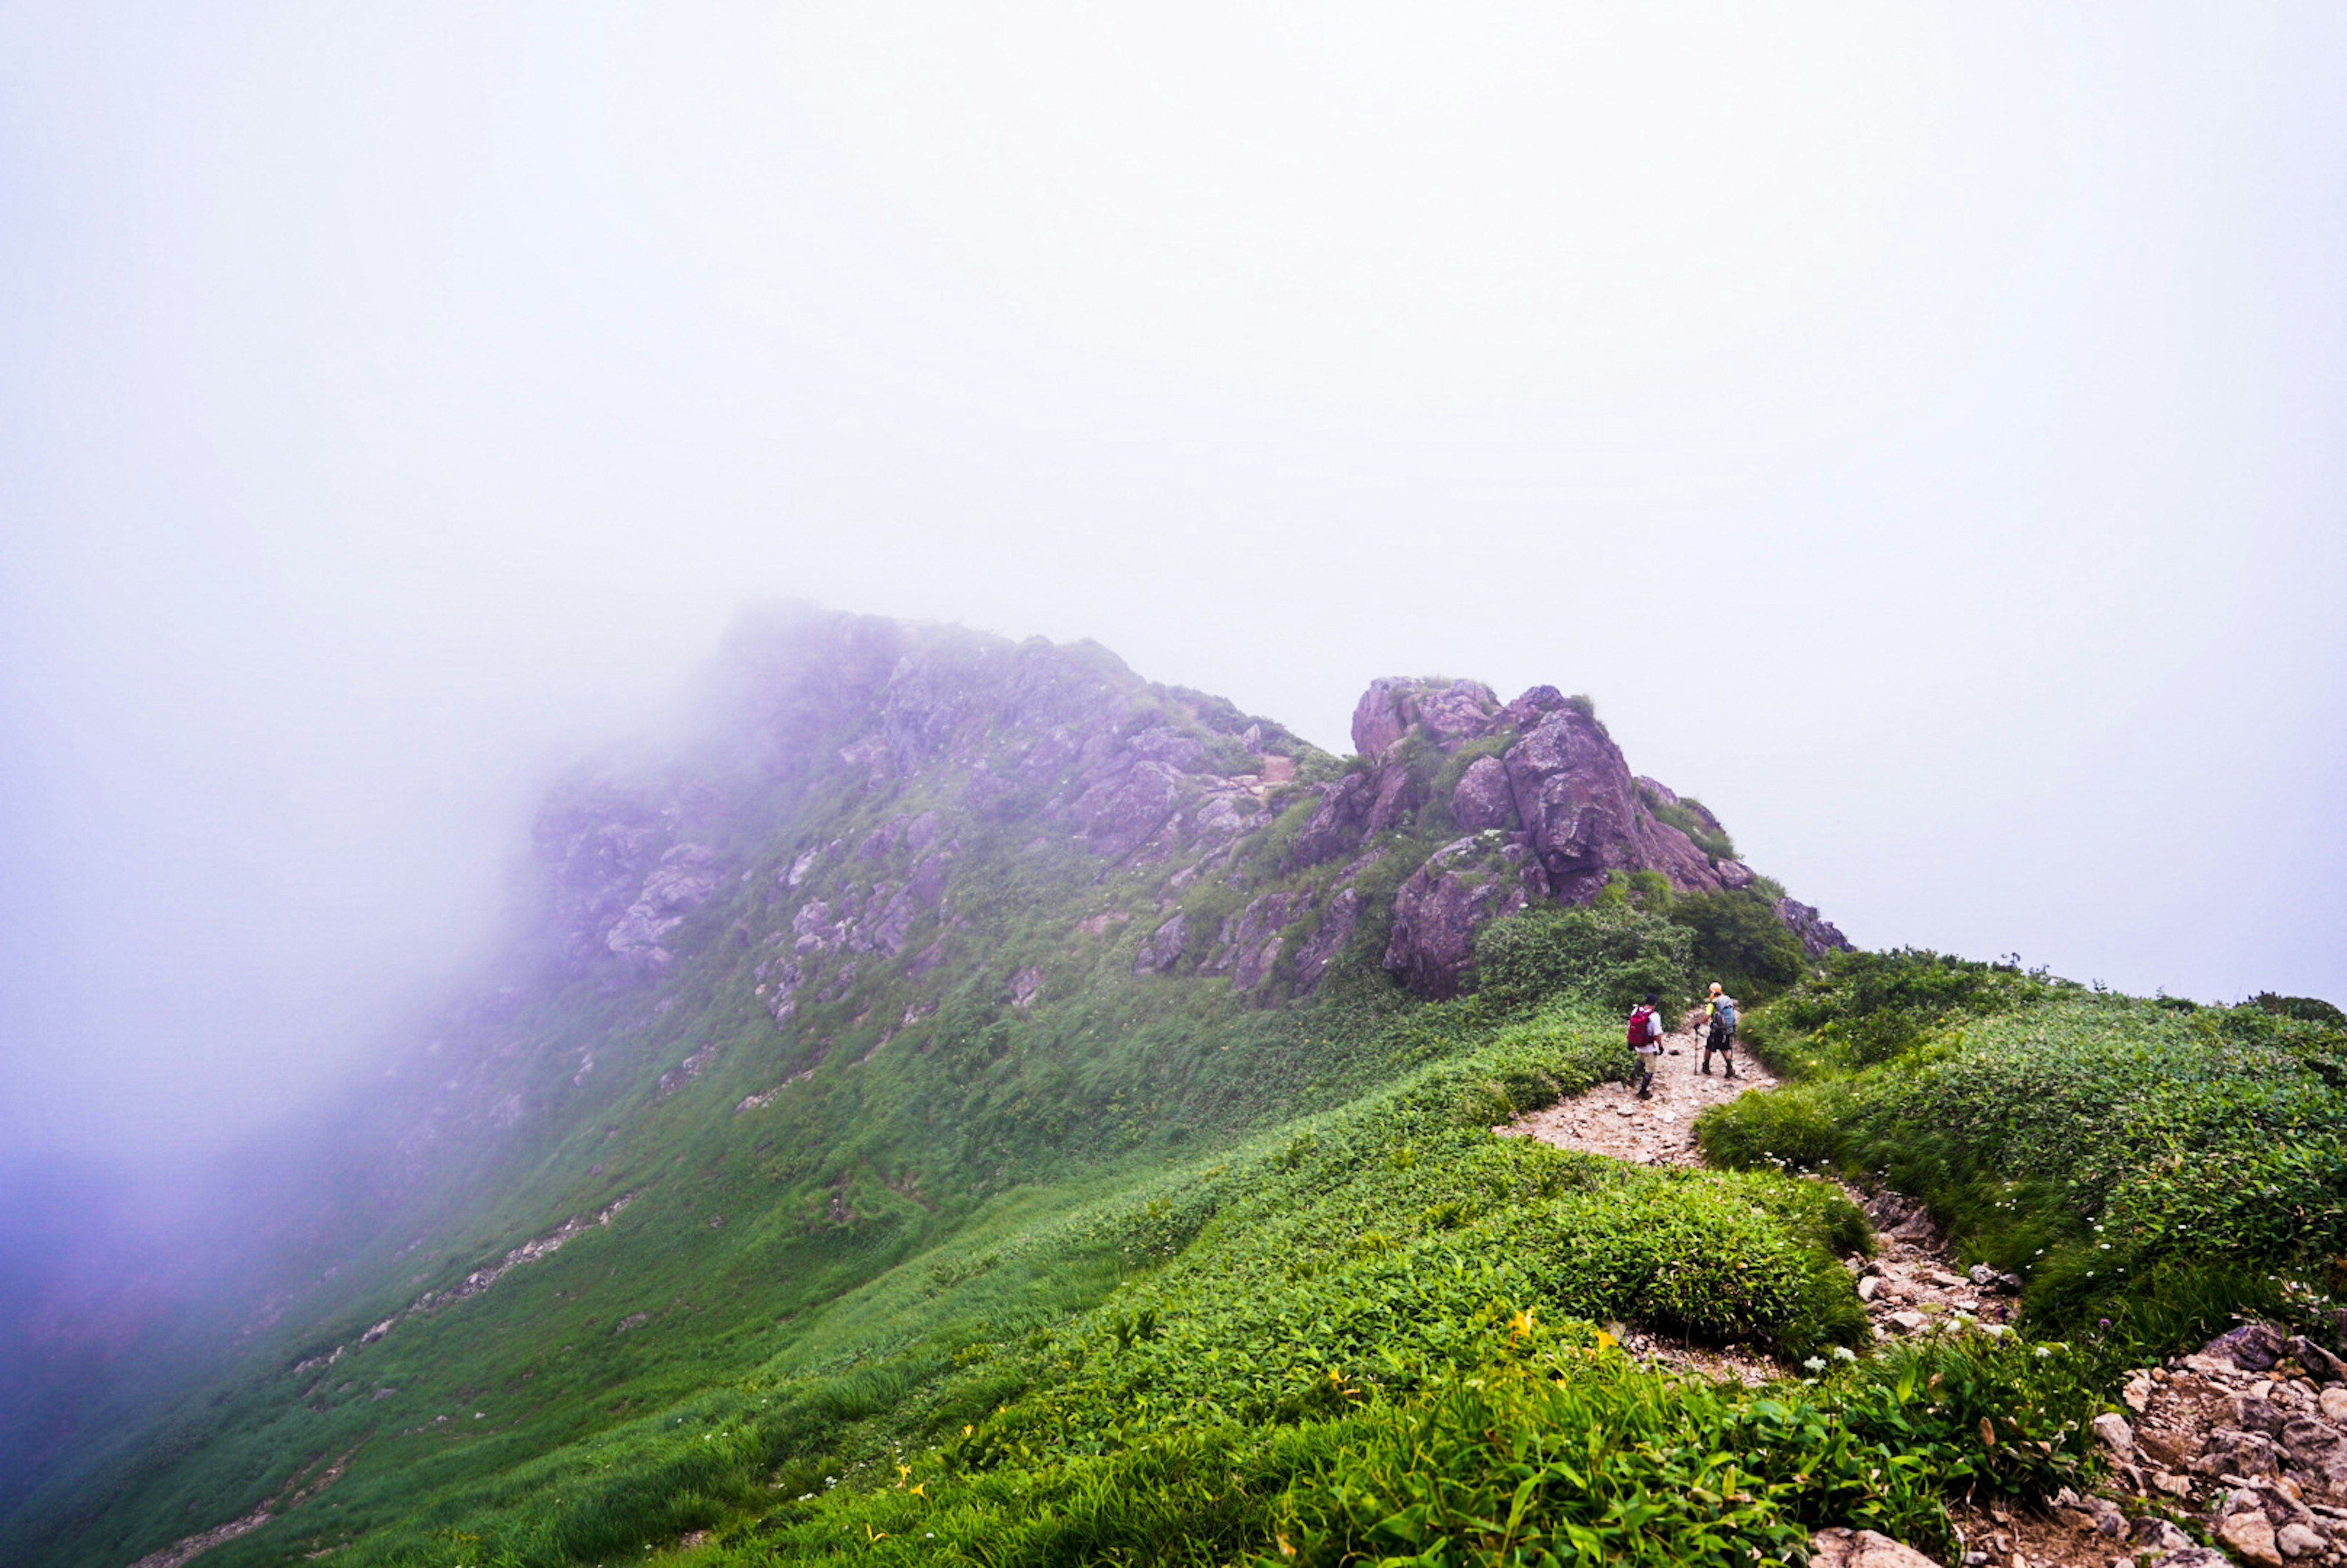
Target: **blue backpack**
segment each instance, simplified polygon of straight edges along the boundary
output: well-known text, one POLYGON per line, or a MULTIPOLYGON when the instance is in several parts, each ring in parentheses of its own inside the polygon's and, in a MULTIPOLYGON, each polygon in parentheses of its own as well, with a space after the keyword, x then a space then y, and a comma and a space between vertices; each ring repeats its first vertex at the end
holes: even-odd
POLYGON ((1715 1018, 1726 1031, 1733 1033, 1737 1027, 1737 1020, 1736 1006, 1733 999, 1723 995, 1714 1005, 1715 1018))

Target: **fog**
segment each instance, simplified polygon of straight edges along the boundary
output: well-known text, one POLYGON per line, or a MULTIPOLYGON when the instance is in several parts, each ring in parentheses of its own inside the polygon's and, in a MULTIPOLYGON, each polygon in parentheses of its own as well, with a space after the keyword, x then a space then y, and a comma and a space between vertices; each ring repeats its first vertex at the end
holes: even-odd
POLYGON ((580 750, 656 722, 743 603, 776 598, 1108 643, 1147 676, 1220 692, 1337 751, 1367 679, 1432 671, 1590 692, 1635 765, 1716 808, 1748 857, 1870 946, 1916 943, 2220 1001, 2268 988, 2347 999, 2342 502, 2347 504, 2347 17, 2333 6, 1235 7, 111 5, 0 5, 0 1137, 18 1154, 188 1161, 271 1127, 367 1063, 499 930, 537 791, 580 750))

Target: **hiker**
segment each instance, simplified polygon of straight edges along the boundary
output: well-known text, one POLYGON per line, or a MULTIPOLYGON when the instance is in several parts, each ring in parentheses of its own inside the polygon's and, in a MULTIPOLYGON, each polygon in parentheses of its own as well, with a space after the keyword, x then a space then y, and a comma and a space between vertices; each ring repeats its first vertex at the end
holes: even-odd
POLYGON ((1712 1054, 1718 1052, 1725 1061, 1725 1076, 1736 1079, 1733 1052, 1734 1036, 1737 1022, 1737 1004, 1718 982, 1711 982, 1706 1006, 1706 1029, 1701 1072, 1710 1074, 1712 1054))
POLYGON ((1653 1064, 1663 1053, 1664 1025, 1658 1010, 1658 993, 1649 991, 1642 1004, 1632 1010, 1627 1022, 1626 1042, 1633 1052, 1632 1080, 1636 1085, 1639 1099, 1649 1098, 1654 1075, 1653 1064))

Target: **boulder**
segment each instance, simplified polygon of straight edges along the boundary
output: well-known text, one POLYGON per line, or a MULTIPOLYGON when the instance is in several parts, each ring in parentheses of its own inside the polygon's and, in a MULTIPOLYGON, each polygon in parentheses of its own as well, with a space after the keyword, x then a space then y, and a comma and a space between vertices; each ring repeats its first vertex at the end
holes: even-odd
POLYGON ((2347 1362, 2303 1336, 2292 1336, 2284 1342, 2284 1354, 2288 1358, 2295 1360, 2311 1374, 2319 1378, 2335 1381, 2347 1380, 2347 1362))
POLYGON ((2283 1424, 2278 1435, 2281 1448, 2287 1452, 2294 1468, 2306 1476, 2321 1476, 2327 1486, 2335 1489, 2347 1485, 2347 1434, 2327 1421, 2306 1415, 2293 1415, 2283 1424))
POLYGON ((1268 979, 1284 946, 1286 927, 1309 911, 1312 899, 1307 893, 1272 893, 1255 900, 1224 923, 1214 956, 1204 965, 1207 972, 1230 974, 1235 990, 1255 991, 1268 979))
POLYGON ((2282 1559, 2271 1523, 2263 1512, 2256 1510, 2247 1510, 2229 1515, 2219 1522, 2217 1530, 2218 1538, 2240 1559, 2263 1568, 2282 1568, 2282 1559))
POLYGON ((1298 949, 1295 965, 1294 995, 1302 999, 1313 995, 1328 965, 1342 952, 1356 927, 1363 899, 1358 888, 1348 886, 1333 896, 1319 925, 1298 949))
POLYGON ((1373 681, 1358 702, 1349 727, 1355 753, 1372 761, 1381 757, 1410 727, 1415 714, 1408 694, 1416 682, 1403 679, 1381 678, 1373 681))
POLYGON ((1438 999, 1453 996, 1462 989, 1471 965, 1473 933, 1487 920, 1519 910, 1529 901, 1520 845, 1494 845, 1479 835, 1459 839, 1440 849, 1406 880, 1396 895, 1392 929, 1383 963, 1419 995, 1438 999))
POLYGON ((1811 1568, 1942 1568, 1938 1562, 1904 1544, 1874 1531, 1831 1528, 1817 1532, 1812 1538, 1809 1559, 1811 1568))
POLYGON ((1352 773, 1324 787, 1322 799, 1289 850, 1285 869, 1300 870, 1337 859, 1358 847, 1368 830, 1368 815, 1376 798, 1377 784, 1372 773, 1352 773))
POLYGON ((2321 1553, 2329 1544, 2329 1536, 2319 1528, 2309 1523, 2294 1522, 2281 1526, 2275 1532, 2277 1547, 2285 1558, 2294 1558, 2312 1556, 2321 1553))
POLYGON ((1567 705, 1548 713, 1504 755, 1516 813, 1557 894, 1564 902, 1581 902, 1604 885, 1612 869, 1641 869, 1645 857, 1635 853, 1640 815, 1630 775, 1618 750, 1592 718, 1567 705))
POLYGON ((2280 1437, 2290 1414, 2269 1399, 2252 1395, 2243 1395, 2234 1401, 2234 1424, 2242 1430, 2261 1432, 2270 1437, 2280 1437))
POLYGON ((1506 767, 1498 757, 1486 756, 1479 758, 1464 770, 1453 792, 1450 805, 1451 817, 1461 831, 1511 830, 1519 825, 1506 767))
POLYGON ((1134 967, 1135 976, 1169 972, 1179 959, 1184 950, 1188 930, 1186 914, 1177 911, 1141 942, 1134 967))
POLYGON ((1409 769, 1399 765, 1388 765, 1377 771, 1374 793, 1366 820, 1367 832, 1373 834, 1404 826, 1412 819, 1422 803, 1420 792, 1409 769))
POLYGON ((1489 732, 1501 707, 1492 692, 1481 682, 1470 681, 1443 682, 1384 677, 1373 682, 1357 704, 1350 730, 1356 752, 1374 761, 1382 757, 1412 729, 1420 726, 1438 745, 1479 736, 1489 732))
POLYGON ((1493 729, 1512 729, 1522 733, 1532 727, 1545 715, 1566 706, 1569 700, 1554 686, 1543 684, 1531 687, 1494 716, 1493 729))
POLYGON ((2280 1330, 2265 1323, 2255 1322, 2243 1325, 2208 1342, 2198 1354, 2248 1371, 2262 1372, 2271 1369, 2286 1352, 2287 1341, 2280 1330))
POLYGON ((1168 763, 1143 759, 1120 771, 1112 770, 1093 776, 1066 810, 1081 826, 1091 850, 1109 859, 1123 859, 1156 835, 1179 805, 1184 775, 1168 763))
POLYGON ((2132 1453, 2135 1444, 2133 1429, 2124 1418, 2115 1412, 2106 1412, 2094 1418, 2091 1426, 2096 1436, 2118 1457, 2124 1459, 2132 1453))
POLYGON ((2190 1469, 2204 1475, 2230 1474, 2247 1478, 2271 1477, 2278 1472, 2280 1450, 2273 1440, 2265 1434, 2221 1426, 2210 1433, 2202 1455, 2191 1462, 2190 1469))

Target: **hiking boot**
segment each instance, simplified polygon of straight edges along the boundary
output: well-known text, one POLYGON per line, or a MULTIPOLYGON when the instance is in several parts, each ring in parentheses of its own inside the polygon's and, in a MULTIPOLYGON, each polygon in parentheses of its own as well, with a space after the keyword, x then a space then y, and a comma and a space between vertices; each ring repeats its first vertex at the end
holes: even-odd
POLYGON ((1725 1076, 1729 1079, 1736 1079, 1737 1076, 1731 1063, 1726 1068, 1725 1076))
POLYGON ((1706 1075, 1710 1074, 1712 1070, 1707 1055, 1699 1071, 1706 1075))

